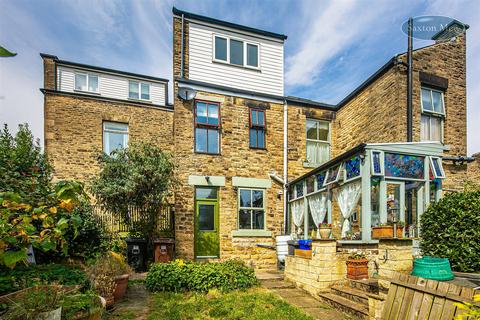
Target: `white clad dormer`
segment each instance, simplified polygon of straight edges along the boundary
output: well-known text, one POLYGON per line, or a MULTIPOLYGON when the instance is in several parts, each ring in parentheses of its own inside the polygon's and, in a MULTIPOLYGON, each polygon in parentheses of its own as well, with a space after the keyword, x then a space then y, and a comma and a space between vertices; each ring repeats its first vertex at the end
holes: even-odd
POLYGON ((181 18, 183 12, 184 19, 188 22, 188 53, 188 79, 225 87, 278 96, 284 96, 284 43, 286 36, 197 15, 174 9, 174 15, 181 18))
POLYGON ((85 66, 74 63, 63 61, 57 62, 57 74, 56 78, 58 91, 80 94, 89 95, 106 98, 124 100, 134 102, 140 102, 160 106, 167 106, 167 92, 168 80, 133 74, 125 72, 90 66, 85 66))

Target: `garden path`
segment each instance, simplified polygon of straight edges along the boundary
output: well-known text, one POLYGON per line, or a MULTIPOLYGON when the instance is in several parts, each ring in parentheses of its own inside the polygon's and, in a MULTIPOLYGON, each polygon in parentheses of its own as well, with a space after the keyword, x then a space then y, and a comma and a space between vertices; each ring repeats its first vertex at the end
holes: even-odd
POLYGON ((278 295, 279 296, 288 303, 302 310, 315 319, 330 320, 352 319, 349 315, 345 314, 318 300, 305 291, 297 288, 291 283, 284 280, 283 273, 276 271, 267 271, 263 272, 256 272, 256 275, 263 287, 278 295))

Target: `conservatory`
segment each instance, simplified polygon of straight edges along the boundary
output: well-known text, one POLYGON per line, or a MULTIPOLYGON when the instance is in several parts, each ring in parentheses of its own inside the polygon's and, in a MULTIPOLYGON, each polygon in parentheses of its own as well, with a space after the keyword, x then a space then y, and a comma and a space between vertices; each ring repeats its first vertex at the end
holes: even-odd
POLYGON ((443 144, 433 142, 412 142, 410 143, 394 143, 362 144, 336 157, 289 183, 288 201, 291 220, 292 235, 306 239, 319 237, 318 227, 332 228, 329 238, 334 238, 346 243, 377 243, 376 238, 389 238, 384 229, 390 229, 394 238, 416 238, 420 231, 420 216, 431 202, 438 200, 441 195, 442 181, 445 177, 442 165, 443 144))

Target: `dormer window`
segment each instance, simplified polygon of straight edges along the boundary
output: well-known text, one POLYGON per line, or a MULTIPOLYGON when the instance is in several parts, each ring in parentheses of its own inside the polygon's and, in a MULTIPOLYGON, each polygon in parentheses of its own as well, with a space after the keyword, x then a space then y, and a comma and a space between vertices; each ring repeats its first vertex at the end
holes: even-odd
POLYGON ((150 86, 149 84, 136 81, 129 81, 129 97, 130 99, 143 100, 149 101, 150 99, 150 86))
POLYGON ((78 91, 83 91, 87 92, 98 93, 99 91, 98 79, 98 75, 88 73, 80 72, 75 72, 75 90, 78 91))
POLYGON ((227 63, 232 65, 241 66, 249 68, 259 68, 259 44, 249 42, 239 39, 215 35, 213 43, 214 43, 214 61, 227 63))

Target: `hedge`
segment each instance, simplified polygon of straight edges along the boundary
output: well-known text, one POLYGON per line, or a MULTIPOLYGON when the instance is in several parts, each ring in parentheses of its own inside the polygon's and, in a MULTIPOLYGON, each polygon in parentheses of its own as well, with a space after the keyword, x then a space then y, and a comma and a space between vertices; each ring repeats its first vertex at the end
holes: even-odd
POLYGON ((153 264, 148 273, 145 284, 148 290, 153 291, 172 291, 176 292, 190 290, 188 291, 206 292, 213 288, 225 292, 237 289, 245 289, 257 284, 257 280, 254 273, 253 269, 245 266, 243 262, 238 260, 229 260, 224 262, 212 263, 213 262, 201 263, 185 262, 181 260, 177 260, 170 263, 153 264))
POLYGON ((453 270, 463 272, 480 272, 480 190, 469 191, 454 193, 448 193, 437 203, 431 205, 421 217, 421 248, 424 255, 447 258, 449 259, 453 270))

